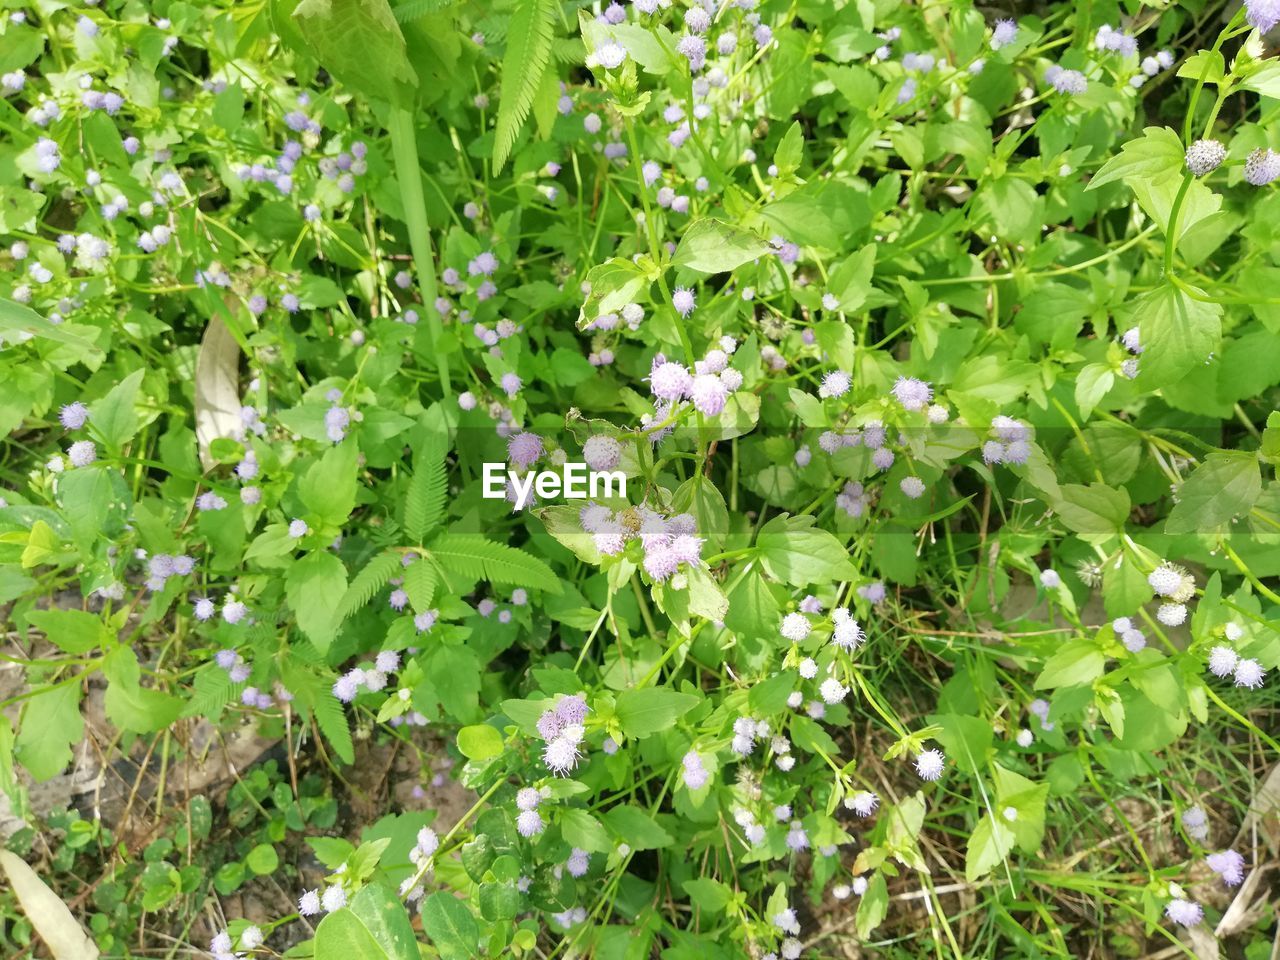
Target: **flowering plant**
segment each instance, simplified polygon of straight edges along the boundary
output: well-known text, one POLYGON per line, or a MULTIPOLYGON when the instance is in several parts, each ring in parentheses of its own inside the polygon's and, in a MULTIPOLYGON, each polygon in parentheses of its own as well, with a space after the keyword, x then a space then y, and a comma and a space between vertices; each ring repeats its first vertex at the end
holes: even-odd
POLYGON ((732 957, 1109 955, 1210 950, 1215 936, 1259 957, 1275 939, 1260 866, 1275 855, 1275 791, 1257 785, 1275 765, 1280 553, 1280 313, 1276 310, 1280 64, 1268 54, 1280 4, 1056 4, 992 17, 969 3, 470 0, 254 0, 248 3, 9 1, 0 31, 0 364, 6 376, 0 591, 9 615, 0 692, 1 939, 26 953, 35 937, 92 955, 140 956, 194 942, 214 957, 732 957), (592 479, 582 500, 567 479, 580 466, 592 479))

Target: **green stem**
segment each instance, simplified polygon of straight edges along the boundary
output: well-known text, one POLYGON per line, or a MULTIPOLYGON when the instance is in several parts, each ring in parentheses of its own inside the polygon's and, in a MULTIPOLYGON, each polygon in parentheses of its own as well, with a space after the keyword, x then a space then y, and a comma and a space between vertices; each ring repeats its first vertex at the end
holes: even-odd
POLYGON ((389 124, 393 153, 413 258, 423 297, 427 332, 445 397, 452 397, 448 358, 440 349, 442 321, 436 307, 437 283, 428 219, 426 213, 412 111, 407 108, 392 107, 389 124))

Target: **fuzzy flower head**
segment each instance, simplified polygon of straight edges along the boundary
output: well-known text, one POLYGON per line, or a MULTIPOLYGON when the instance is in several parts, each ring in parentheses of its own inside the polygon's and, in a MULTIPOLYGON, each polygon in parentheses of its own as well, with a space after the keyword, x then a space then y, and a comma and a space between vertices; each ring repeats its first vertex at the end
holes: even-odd
POLYGON ((1196 902, 1180 898, 1175 898, 1168 903, 1165 910, 1165 916, 1176 924, 1186 927, 1192 927, 1198 925, 1203 919, 1203 908, 1196 902))
POLYGON ((701 374, 693 378, 690 394, 690 399, 697 410, 705 416, 716 416, 723 411, 728 398, 729 392, 724 380, 719 376, 712 374, 701 374))
POLYGON ((696 299, 693 291, 688 288, 678 286, 672 295, 672 301, 675 308, 682 317, 687 317, 694 311, 696 304, 696 299))
POLYGON ((652 394, 662 400, 676 401, 685 397, 693 387, 693 379, 689 372, 683 365, 669 361, 665 361, 655 367, 649 377, 652 394))
POLYGON ((1185 160, 1187 170, 1198 178, 1206 175, 1219 167, 1226 157, 1226 148, 1220 141, 1209 139, 1200 139, 1187 148, 1185 160))
POLYGON ((791 612, 784 617, 781 624, 780 631, 783 637, 794 642, 800 642, 807 638, 811 630, 811 625, 809 621, 803 614, 796 612, 791 612))
POLYGON ((89 418, 89 410, 83 403, 76 401, 61 408, 59 415, 60 424, 67 430, 77 430, 83 427, 89 418))
POLYGON ((1229 887, 1238 886, 1243 882, 1246 864, 1243 855, 1233 850, 1225 850, 1217 853, 1209 854, 1206 858, 1206 865, 1221 877, 1223 883, 1229 887))
POLYGON ((1267 33, 1280 23, 1280 0, 1245 0, 1246 20, 1250 26, 1256 28, 1263 34, 1267 33))
POLYGON ((916 378, 899 377, 892 389, 893 395, 904 408, 909 411, 919 411, 925 409, 933 399, 933 392, 929 384, 916 378))
POLYGON ((941 751, 933 749, 922 751, 917 757, 915 763, 916 770, 921 779, 928 781, 935 781, 940 778, 945 767, 945 756, 941 751))
POLYGON ((1253 689, 1261 688, 1264 684, 1266 673, 1260 662, 1255 659, 1241 659, 1236 665, 1234 672, 1234 685, 1253 689))
POLYGON ((852 382, 849 374, 841 370, 837 370, 825 375, 818 392, 820 397, 827 398, 840 397, 849 391, 852 382))
POLYGON ((992 49, 997 50, 1016 41, 1018 29, 1017 24, 1011 19, 1002 19, 997 21, 994 26, 990 43, 992 49))
POLYGON ((1239 661, 1238 654, 1230 647, 1223 645, 1217 645, 1210 650, 1208 661, 1208 668, 1216 677, 1225 677, 1233 674, 1239 661))
POLYGON ((508 442, 508 455, 511 461, 520 468, 527 468, 541 458, 544 452, 543 441, 538 435, 526 432, 521 432, 511 436, 508 442))
MULTIPOLYGON (((1268 148, 1258 148, 1250 153, 1243 168, 1243 177, 1246 182, 1254 186, 1264 186, 1280 178, 1280 154, 1268 148)), ((1280 0, 1276 1, 1277 14, 1280 14, 1280 0)))

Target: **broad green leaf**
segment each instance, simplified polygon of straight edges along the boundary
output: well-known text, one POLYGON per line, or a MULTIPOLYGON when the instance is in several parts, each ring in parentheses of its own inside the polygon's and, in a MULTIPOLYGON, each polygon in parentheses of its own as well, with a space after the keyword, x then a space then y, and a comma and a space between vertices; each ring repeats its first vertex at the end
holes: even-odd
POLYGON ((635 851, 664 848, 674 843, 674 838, 643 810, 633 805, 614 805, 604 815, 605 824, 635 851))
POLYGON ((356 893, 347 907, 326 915, 315 930, 315 960, 419 960, 420 952, 408 914, 396 896, 380 884, 368 884, 356 893))
POLYGON ((1035 684, 1035 689, 1047 689, 1088 684, 1104 673, 1106 658, 1094 640, 1078 639, 1067 643, 1049 659, 1035 684))
POLYGON ((478 955, 479 929, 469 909, 451 893, 437 892, 429 896, 423 904, 422 913, 423 926, 431 942, 443 960, 470 960, 478 955))
POLYGON ((139 427, 139 421, 135 408, 138 393, 145 371, 140 369, 130 374, 109 391, 101 400, 91 406, 91 423, 110 449, 117 450, 133 437, 139 427))
POLYGON ((86 653, 109 641, 114 636, 98 616, 83 611, 62 609, 52 609, 41 611, 32 611, 26 618, 35 626, 44 631, 48 640, 66 652, 75 655, 86 653))
POLYGON ((293 17, 299 30, 326 70, 346 86, 380 100, 400 105, 411 102, 418 79, 406 55, 405 41, 387 0, 301 0, 294 9, 293 17))
POLYGON ((43 782, 62 772, 72 760, 71 744, 79 742, 83 735, 83 721, 79 710, 80 696, 80 684, 73 682, 57 687, 36 688, 25 704, 15 745, 15 757, 28 771, 37 782, 43 782))
POLYGON ((151 733, 164 729, 176 719, 182 711, 183 700, 159 690, 141 686, 140 664, 131 648, 121 646, 111 651, 103 660, 102 669, 108 683, 105 699, 105 713, 119 730, 135 733, 151 733))
POLYGON ((1131 312, 1139 328, 1144 351, 1139 360, 1139 382, 1157 387, 1177 382, 1193 370, 1207 363, 1221 342, 1221 305, 1196 299, 1168 282, 1134 301, 1131 312))
POLYGON ((1113 181, 1133 177, 1151 180, 1158 180, 1178 175, 1183 171, 1185 147, 1176 132, 1167 127, 1146 127, 1142 137, 1125 143, 1120 152, 1105 163, 1090 180, 1087 190, 1093 190, 1113 181))
POLYGON ((1012 830, 1004 823, 994 818, 988 812, 982 818, 970 836, 967 846, 966 861, 966 877, 969 882, 973 882, 989 873, 997 866, 1005 860, 1013 848, 1015 840, 1012 830))
POLYGON ((290 566, 286 579, 286 594, 299 628, 322 654, 326 653, 334 638, 340 623, 338 608, 347 589, 346 570, 340 560, 328 552, 317 551, 301 558, 290 566))
POLYGON ((692 223, 682 237, 672 261, 673 266, 708 274, 730 271, 742 264, 764 255, 769 250, 768 245, 750 232, 719 220, 703 219, 692 223))
POLYGON ((615 712, 622 730, 628 737, 643 738, 670 728, 685 714, 700 702, 697 696, 664 688, 651 687, 625 690, 618 695, 615 712))
POLYGON ((1101 535, 1117 533, 1123 529, 1130 512, 1129 494, 1122 488, 1116 489, 1100 483, 1093 483, 1086 486, 1077 484, 1063 484, 1060 488, 1060 498, 1053 502, 1054 508, 1068 528, 1078 533, 1088 535, 1101 535))
POLYGON ((1262 493, 1262 478, 1258 457, 1253 452, 1224 451, 1209 454, 1203 463, 1190 474, 1177 489, 1177 501, 1165 522, 1165 531, 1171 534, 1210 532, 1228 523, 1234 518, 1248 513, 1262 493))
POLYGON ((460 752, 470 760, 484 760, 501 754, 504 749, 504 738, 498 730, 487 724, 479 724, 463 727, 457 734, 457 744, 460 752))
POLYGON ((326 524, 341 525, 346 521, 355 505, 357 485, 357 447, 354 440, 349 439, 327 450, 320 460, 310 467, 299 482, 299 495, 305 505, 326 524))
POLYGON ((770 521, 760 530, 756 543, 761 559, 767 572, 786 583, 797 587, 815 583, 853 580, 858 573, 849 560, 847 551, 831 533, 823 529, 815 527, 811 516, 788 517, 780 516, 770 521))
POLYGON ((637 300, 639 296, 650 284, 652 278, 640 266, 628 259, 614 258, 592 268, 585 279, 589 292, 581 308, 577 327, 582 330, 602 316, 616 312, 628 304, 637 300))

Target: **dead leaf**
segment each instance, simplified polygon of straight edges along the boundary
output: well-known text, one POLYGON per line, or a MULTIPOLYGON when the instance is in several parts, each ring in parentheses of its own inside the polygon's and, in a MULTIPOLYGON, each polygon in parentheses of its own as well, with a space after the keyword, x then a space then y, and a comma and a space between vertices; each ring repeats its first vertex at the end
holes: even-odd
POLYGON ((197 358, 195 382, 195 429, 200 460, 205 471, 216 464, 210 453, 210 444, 216 439, 233 435, 240 426, 239 371, 240 347, 221 318, 215 316, 208 322, 197 358))
POLYGON ((37 875, 27 863, 9 851, 0 850, 0 864, 23 911, 55 960, 97 960, 100 951, 88 937, 67 906, 37 875))

